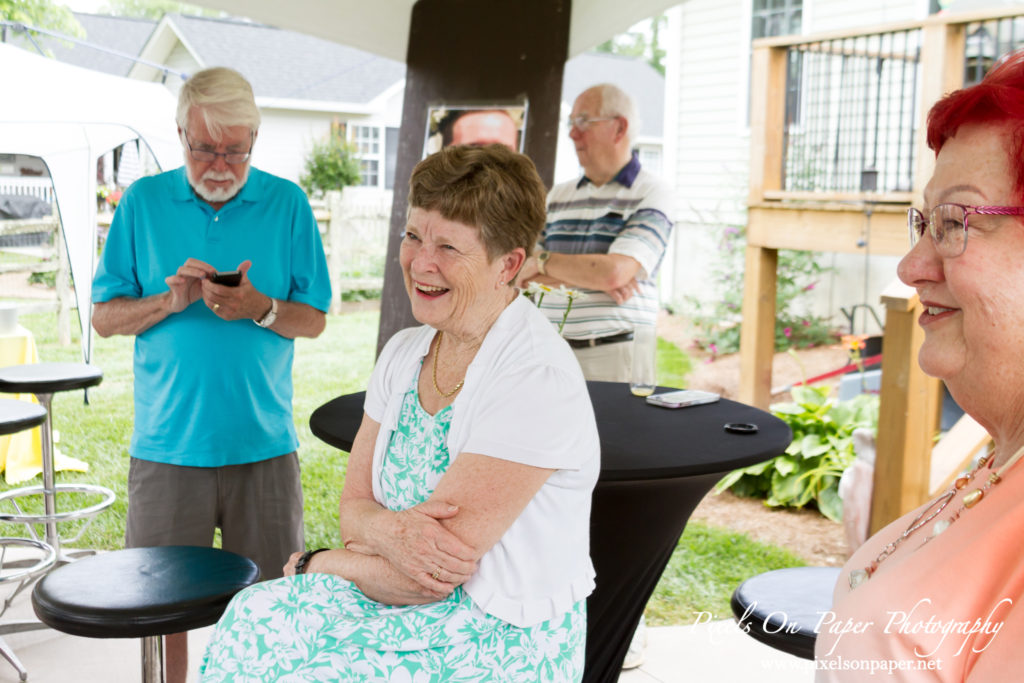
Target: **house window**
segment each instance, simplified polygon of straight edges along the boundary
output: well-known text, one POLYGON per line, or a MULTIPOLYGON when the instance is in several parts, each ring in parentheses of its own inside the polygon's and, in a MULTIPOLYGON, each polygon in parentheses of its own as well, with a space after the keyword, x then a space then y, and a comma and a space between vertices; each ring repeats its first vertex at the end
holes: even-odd
MULTIPOLYGON (((801 33, 802 19, 802 0, 753 0, 752 13, 751 40, 755 40, 760 38, 801 33)), ((786 124, 797 123, 799 115, 799 86, 801 78, 802 62, 800 53, 790 52, 788 70, 786 101, 786 124)))
POLYGON ((752 39, 800 33, 802 14, 802 0, 753 0, 752 15, 752 39))
POLYGON ((380 173, 383 157, 382 153, 381 128, 374 126, 352 125, 352 142, 360 162, 361 186, 372 187, 378 187, 380 183, 380 173))

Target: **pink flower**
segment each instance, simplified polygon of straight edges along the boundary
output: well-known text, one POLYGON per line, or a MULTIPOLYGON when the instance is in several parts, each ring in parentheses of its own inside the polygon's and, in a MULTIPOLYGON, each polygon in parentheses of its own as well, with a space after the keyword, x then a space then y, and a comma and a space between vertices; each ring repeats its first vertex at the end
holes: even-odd
POLYGON ((786 338, 790 338, 792 334, 792 328, 790 327, 785 327, 783 333, 784 331, 784 335, 786 338))
POLYGON ((815 282, 811 282, 811 283, 804 287, 802 291, 809 291, 814 289, 817 283, 815 282))

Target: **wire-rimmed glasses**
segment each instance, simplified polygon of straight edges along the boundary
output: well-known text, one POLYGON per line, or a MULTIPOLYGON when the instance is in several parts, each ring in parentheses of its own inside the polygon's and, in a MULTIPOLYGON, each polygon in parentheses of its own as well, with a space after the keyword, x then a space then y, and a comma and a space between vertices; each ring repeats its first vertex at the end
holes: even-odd
POLYGON ((977 206, 952 203, 944 203, 934 206, 927 221, 921 212, 915 208, 908 209, 907 217, 911 248, 913 248, 924 233, 926 228, 931 236, 937 252, 944 258, 954 258, 965 252, 967 241, 968 215, 1024 215, 1024 207, 1014 206, 977 206))
POLYGON ((596 122, 614 120, 619 118, 615 116, 607 117, 589 117, 585 115, 578 115, 576 116, 571 116, 567 118, 567 123, 570 128, 575 128, 581 132, 585 132, 590 126, 592 124, 596 122))
POLYGON ((245 163, 250 158, 254 140, 254 134, 250 131, 250 141, 249 150, 242 152, 232 152, 220 153, 204 149, 194 149, 188 139, 187 130, 182 130, 182 137, 192 159, 198 162, 214 162, 217 157, 223 157, 226 163, 234 165, 245 163))

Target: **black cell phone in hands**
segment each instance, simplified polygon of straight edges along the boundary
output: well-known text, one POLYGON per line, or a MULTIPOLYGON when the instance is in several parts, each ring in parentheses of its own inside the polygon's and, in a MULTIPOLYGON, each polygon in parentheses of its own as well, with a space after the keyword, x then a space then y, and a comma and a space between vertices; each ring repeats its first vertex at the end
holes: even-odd
POLYGON ((210 281, 217 284, 230 287, 236 287, 240 284, 241 278, 241 272, 237 270, 232 271, 219 271, 209 278, 210 281))

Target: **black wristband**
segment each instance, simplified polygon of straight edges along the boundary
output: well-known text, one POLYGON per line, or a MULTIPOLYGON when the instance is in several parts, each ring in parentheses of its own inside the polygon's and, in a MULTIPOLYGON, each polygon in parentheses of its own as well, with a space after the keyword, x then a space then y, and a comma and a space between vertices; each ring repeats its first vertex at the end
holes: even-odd
POLYGON ((328 550, 330 548, 320 548, 313 550, 308 550, 297 560, 295 567, 295 571, 296 575, 305 573, 309 562, 312 557, 318 553, 328 550))

